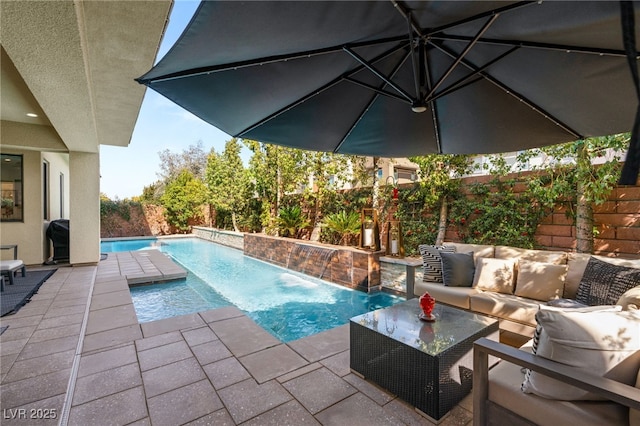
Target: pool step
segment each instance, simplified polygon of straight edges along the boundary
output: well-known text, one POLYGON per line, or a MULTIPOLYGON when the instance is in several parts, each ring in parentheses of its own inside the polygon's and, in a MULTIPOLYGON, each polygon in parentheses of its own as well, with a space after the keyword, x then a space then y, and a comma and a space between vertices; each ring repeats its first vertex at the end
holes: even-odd
POLYGON ((109 253, 107 259, 101 261, 101 269, 106 270, 115 275, 119 275, 125 277, 129 286, 155 283, 169 281, 186 278, 188 272, 165 254, 157 250, 137 250, 139 251, 119 252, 109 253))

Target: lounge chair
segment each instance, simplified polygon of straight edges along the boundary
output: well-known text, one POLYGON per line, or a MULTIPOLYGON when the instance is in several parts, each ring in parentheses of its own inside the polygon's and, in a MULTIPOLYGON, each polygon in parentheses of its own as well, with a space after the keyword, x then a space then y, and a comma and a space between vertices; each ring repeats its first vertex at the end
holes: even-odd
MULTIPOLYGON (((17 259, 17 245, 2 245, 0 248, 2 250, 8 250, 13 249, 13 260, 0 260, 0 272, 3 277, 7 275, 10 285, 14 285, 14 276, 17 271, 21 269, 22 276, 25 277, 26 275, 26 268, 22 260, 17 259)), ((4 290, 4 277, 1 282, 2 282, 2 290, 4 290)))

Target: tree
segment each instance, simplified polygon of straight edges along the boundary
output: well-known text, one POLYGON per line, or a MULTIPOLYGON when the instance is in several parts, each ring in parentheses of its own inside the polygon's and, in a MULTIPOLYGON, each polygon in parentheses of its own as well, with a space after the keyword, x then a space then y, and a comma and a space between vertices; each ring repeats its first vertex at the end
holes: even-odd
POLYGON ((250 140, 243 140, 243 142, 253 153, 249 162, 248 177, 250 184, 250 192, 260 200, 262 205, 261 222, 265 232, 272 233, 277 231, 275 222, 279 212, 284 194, 298 191, 307 179, 302 163, 303 151, 296 149, 262 143, 250 140))
POLYGON ((593 253, 595 232, 592 206, 604 203, 615 186, 622 166, 620 161, 629 145, 630 133, 593 138, 527 151, 518 156, 518 162, 525 164, 535 157, 545 160, 529 168, 538 172, 530 180, 529 185, 537 189, 539 198, 543 202, 552 205, 559 201, 568 201, 571 208, 575 204, 575 210, 569 208, 568 213, 574 216, 576 228, 576 251, 582 253, 593 253))
POLYGON ((439 205, 440 209, 439 217, 438 232, 435 243, 436 245, 440 245, 444 242, 448 215, 449 200, 459 189, 461 182, 460 177, 470 173, 473 169, 473 164, 471 156, 467 155, 452 155, 434 154, 408 158, 419 166, 418 174, 420 178, 420 186, 424 193, 425 208, 432 209, 439 205))
POLYGON ((364 166, 364 157, 353 156, 320 152, 304 151, 304 162, 307 175, 311 176, 314 184, 305 186, 305 197, 309 203, 312 211, 310 215, 312 219, 313 230, 310 239, 313 241, 319 241, 321 231, 323 210, 324 205, 330 195, 345 184, 353 184, 362 177, 364 166))
POLYGON ((211 203, 216 210, 224 210, 231 213, 233 227, 235 231, 239 231, 238 222, 238 215, 245 207, 248 197, 247 193, 248 185, 248 175, 243 165, 240 155, 241 146, 236 138, 233 138, 226 142, 224 151, 221 156, 213 150, 208 156, 205 177, 206 184, 209 190, 211 203))
POLYGON ((196 145, 191 145, 180 153, 173 153, 167 149, 159 152, 161 170, 158 174, 161 179, 165 182, 175 179, 183 170, 187 170, 196 178, 204 181, 207 162, 207 154, 204 150, 202 141, 198 141, 196 145))
POLYGON ((166 220, 180 231, 185 232, 190 231, 190 221, 194 219, 202 219, 202 213, 200 209, 207 197, 207 190, 203 182, 195 178, 191 172, 187 170, 183 170, 176 178, 169 181, 166 186, 165 191, 160 200, 165 208, 166 220))
POLYGON ((155 204, 159 204, 161 195, 161 189, 164 189, 164 185, 161 181, 157 181, 151 184, 144 186, 142 194, 140 197, 140 201, 144 203, 155 204))

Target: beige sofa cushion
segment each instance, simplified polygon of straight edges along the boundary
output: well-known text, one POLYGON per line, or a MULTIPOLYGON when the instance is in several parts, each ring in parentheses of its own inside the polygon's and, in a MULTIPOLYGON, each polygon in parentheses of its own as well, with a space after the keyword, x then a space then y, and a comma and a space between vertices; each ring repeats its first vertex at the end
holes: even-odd
MULTIPOLYGON (((543 426, 578 425, 582 426, 627 425, 628 409, 622 405, 610 402, 598 401, 567 401, 551 400, 534 395, 521 392, 520 387, 524 377, 520 366, 503 361, 489 371, 489 400, 503 407, 536 424, 543 426)), ((521 349, 531 352, 530 342, 528 346, 521 349)), ((501 424, 500 419, 496 419, 496 424, 501 424)))
MULTIPOLYGON (((565 283, 564 297, 567 298, 574 299, 579 285, 589 260, 592 255, 581 253, 568 253, 568 258, 567 262, 568 268, 565 283)), ((593 257, 613 264, 618 265, 640 268, 640 259, 629 259, 613 258, 595 255, 593 257)))
POLYGON ((487 257, 491 258, 495 257, 494 254, 494 246, 492 245, 468 244, 464 243, 447 242, 443 244, 448 247, 455 247, 457 253, 474 252, 474 260, 480 257, 487 257))
POLYGON ((536 327, 535 315, 538 311, 541 302, 513 295, 491 292, 481 292, 470 295, 470 308, 472 311, 528 325, 532 327, 536 327))
MULTIPOLYGON (((619 306, 566 309, 541 306, 536 318, 541 329, 535 355, 585 370, 595 375, 600 375, 630 385, 634 385, 640 365, 640 311, 621 311, 619 306)), ((531 372, 522 384, 522 391, 551 399, 574 400, 597 400, 603 398, 576 387, 565 384, 536 372, 531 372)))
POLYGON ((622 306, 622 310, 640 309, 640 285, 633 288, 624 293, 619 299, 616 304, 622 306))
POLYGON ((495 246, 495 258, 508 259, 517 259, 533 261, 556 264, 567 264, 567 253, 559 251, 551 251, 527 249, 504 246, 495 246))
POLYGON ((566 265, 557 265, 553 264, 520 260, 518 266, 518 273, 516 282, 515 295, 542 301, 547 301, 563 297, 564 285, 567 269, 566 265))
POLYGON ((478 258, 475 265, 475 272, 472 286, 484 291, 492 291, 507 294, 513 294, 515 278, 515 259, 478 258))
POLYGON ((418 297, 427 292, 434 298, 436 299, 436 303, 443 303, 464 309, 470 309, 469 296, 478 293, 477 289, 469 287, 448 287, 438 283, 420 282, 415 282, 414 293, 418 297))

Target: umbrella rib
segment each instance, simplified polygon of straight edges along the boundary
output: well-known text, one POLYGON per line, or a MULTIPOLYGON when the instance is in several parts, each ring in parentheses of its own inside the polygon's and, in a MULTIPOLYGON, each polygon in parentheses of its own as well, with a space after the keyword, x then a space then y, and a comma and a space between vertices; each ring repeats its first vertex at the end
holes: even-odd
POLYGON ((517 3, 492 10, 454 22, 438 27, 430 29, 426 37, 433 37, 434 34, 454 28, 458 26, 466 24, 495 14, 499 14, 516 10, 520 8, 537 4, 541 3, 541 1, 522 1, 517 3))
MULTIPOLYGON (((349 77, 359 72, 365 68, 365 65, 361 65, 338 77, 319 88, 297 100, 283 107, 279 110, 262 119, 233 136, 240 137, 267 122, 273 119, 294 107, 301 104, 316 95, 325 91, 339 83, 346 80, 357 84, 364 85, 362 83, 349 77)), ((403 42, 387 50, 371 60, 371 63, 376 63, 388 57, 388 56, 405 47, 404 39, 403 42)), ((407 102, 403 99, 393 94, 387 94, 394 98, 398 98, 404 102, 407 102)))
POLYGON ((481 37, 489 28, 495 21, 500 15, 498 14, 493 14, 487 21, 473 39, 469 41, 469 43, 457 57, 445 72, 433 86, 428 93, 427 98, 432 97, 435 92, 440 86, 460 63, 481 37))
POLYGON ((371 64, 355 52, 349 47, 345 46, 344 51, 351 55, 355 59, 359 62, 366 68, 371 71, 374 75, 380 79, 385 83, 390 86, 394 89, 409 101, 413 102, 412 96, 378 70, 371 64))
POLYGON ((448 95, 469 85, 482 78, 483 77, 478 77, 471 81, 469 81, 472 77, 477 76, 486 69, 492 65, 498 62, 507 56, 516 51, 521 47, 515 46, 510 49, 482 66, 471 73, 461 78, 436 94, 431 97, 426 99, 426 102, 430 102, 435 100, 441 97, 448 95))
POLYGON ((349 77, 345 77, 344 80, 355 84, 368 89, 377 93, 381 95, 386 96, 411 105, 412 102, 401 96, 383 90, 375 86, 359 81, 349 77))
MULTIPOLYGON (((602 49, 587 47, 532 42, 517 40, 507 40, 487 38, 481 38, 476 42, 479 44, 490 44, 508 46, 516 46, 534 49, 553 50, 569 53, 573 52, 603 56, 619 56, 624 57, 626 53, 622 50, 612 49, 602 49)), ((435 35, 430 37, 432 40, 447 41, 470 41, 474 38, 467 36, 445 35, 435 35)))
MULTIPOLYGON (((523 95, 507 86, 486 72, 481 71, 476 73, 488 81, 492 83, 501 89, 506 93, 514 97, 524 103, 535 111, 542 115, 547 119, 553 122, 564 130, 578 138, 583 138, 583 135, 582 135, 557 118, 523 95)), ((455 59, 457 55, 444 47, 436 43, 432 43, 432 45, 445 54, 455 59)), ((460 62, 473 71, 478 70, 478 67, 464 60, 460 62)))
MULTIPOLYGON (((363 109, 359 116, 356 119, 353 124, 346 133, 342 139, 334 149, 333 152, 337 153, 348 137, 352 132, 368 110, 378 97, 378 91, 374 91, 376 92, 374 95, 363 109)), ((390 74, 389 79, 393 78, 395 75, 406 61, 411 52, 409 49, 390 74)), ((381 91, 384 86, 385 82, 384 80, 380 89, 381 91)))
MULTIPOLYGON (((277 55, 232 63, 193 68, 163 75, 151 78, 137 78, 136 81, 142 84, 149 85, 153 83, 167 81, 176 79, 232 70, 290 60, 305 58, 344 51, 345 45, 341 44, 342 45, 281 55, 277 55)), ((399 36, 382 39, 348 44, 348 48, 356 48, 372 46, 402 41, 406 43, 406 36, 399 36)))

